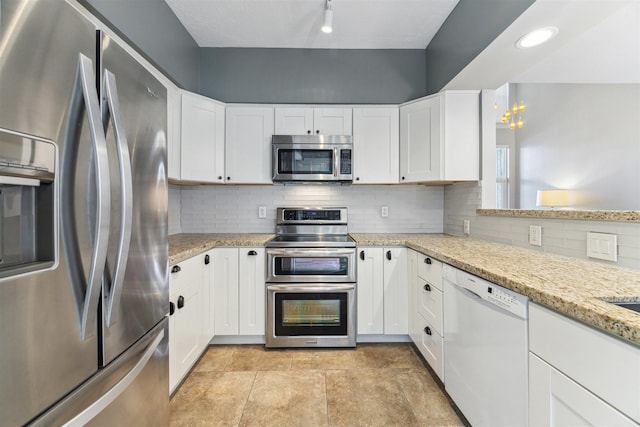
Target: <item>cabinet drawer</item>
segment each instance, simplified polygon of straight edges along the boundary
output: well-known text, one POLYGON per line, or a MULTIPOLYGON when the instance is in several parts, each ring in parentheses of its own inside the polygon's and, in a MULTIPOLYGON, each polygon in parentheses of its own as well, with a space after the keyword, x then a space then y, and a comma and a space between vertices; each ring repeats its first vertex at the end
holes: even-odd
POLYGON ((430 284, 436 287, 437 289, 442 290, 442 263, 439 261, 431 257, 425 255, 419 254, 418 259, 418 276, 430 284))
POLYGON ((631 345, 535 304, 529 304, 529 327, 530 351, 606 402, 640 423, 640 348, 631 345))
POLYGON ((199 291, 200 284, 202 279, 203 255, 198 255, 170 267, 169 287, 170 291, 170 296, 173 297, 179 294, 192 294, 199 291))
POLYGON ((428 324, 432 325, 433 329, 440 334, 442 334, 442 311, 443 293, 438 289, 429 283, 421 279, 418 279, 418 313, 426 320, 428 324))
POLYGON ((420 352, 440 379, 444 382, 443 350, 443 337, 435 331, 432 326, 425 322, 424 326, 422 328, 420 341, 417 346, 420 352))

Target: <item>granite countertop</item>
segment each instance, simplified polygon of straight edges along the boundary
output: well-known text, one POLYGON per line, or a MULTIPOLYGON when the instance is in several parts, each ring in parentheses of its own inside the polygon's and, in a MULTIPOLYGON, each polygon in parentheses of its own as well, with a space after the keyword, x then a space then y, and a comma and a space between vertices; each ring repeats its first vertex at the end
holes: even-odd
MULTIPOLYGON (((640 301, 640 271, 572 258, 486 241, 440 234, 366 234, 356 233, 351 235, 359 246, 405 246, 529 297, 533 301, 640 346, 640 314, 608 303, 602 299, 620 301, 640 301)), ((263 246, 274 235, 262 234, 231 233, 227 234, 180 234, 169 236, 169 265, 175 264, 214 247, 263 246)))
POLYGON ((215 247, 242 247, 265 246, 263 245, 275 235, 271 234, 228 233, 227 233, 183 233, 169 236, 169 266, 178 263, 215 247))
POLYGON ((406 246, 446 263, 464 270, 528 297, 535 302, 602 330, 625 339, 640 346, 640 314, 602 301, 604 299, 619 301, 640 301, 640 271, 572 258, 496 243, 468 238, 437 234, 351 234, 359 246, 390 246, 397 245, 406 246))

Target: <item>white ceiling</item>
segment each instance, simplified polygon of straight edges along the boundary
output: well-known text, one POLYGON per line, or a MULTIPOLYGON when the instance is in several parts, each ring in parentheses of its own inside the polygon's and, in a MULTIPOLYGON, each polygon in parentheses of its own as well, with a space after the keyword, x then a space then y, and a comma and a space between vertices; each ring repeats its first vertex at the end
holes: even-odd
POLYGON ((640 0, 537 0, 482 52, 453 79, 446 85, 445 89, 467 89, 496 88, 507 82, 520 83, 640 83, 640 0), (545 26, 554 26, 560 29, 556 37, 544 45, 524 50, 515 48, 515 41, 528 31, 545 26))
POLYGON ((165 0, 178 18, 200 47, 313 48, 350 49, 424 49, 428 44, 456 5, 459 0, 332 0, 333 16, 333 31, 330 35, 321 32, 325 0, 165 0))

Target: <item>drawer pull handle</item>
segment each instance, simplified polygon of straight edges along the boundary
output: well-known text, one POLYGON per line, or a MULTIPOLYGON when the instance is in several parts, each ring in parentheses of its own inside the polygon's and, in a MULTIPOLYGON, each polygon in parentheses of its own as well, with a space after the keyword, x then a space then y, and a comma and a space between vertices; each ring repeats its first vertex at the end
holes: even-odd
POLYGON ((430 327, 426 326, 428 327, 425 327, 424 331, 426 334, 431 336, 432 335, 432 331, 431 331, 430 327))
POLYGON ((429 284, 425 284, 424 286, 424 290, 427 291, 429 291, 430 293, 431 289, 431 288, 429 284))
POLYGON ((391 260, 392 259, 392 255, 390 249, 388 252, 387 250, 386 256, 387 260, 391 260))
POLYGON ((172 315, 174 314, 175 310, 175 304, 172 302, 170 302, 170 307, 169 314, 172 315))
POLYGON ((249 256, 257 256, 257 252, 254 250, 250 250, 248 253, 249 256))
POLYGON ((178 265, 176 265, 172 267, 171 272, 172 273, 176 273, 181 271, 181 267, 178 265))
POLYGON ((204 264, 207 265, 210 263, 210 255, 206 254, 208 255, 205 255, 204 260, 204 264))
POLYGON ((177 308, 180 309, 184 307, 184 298, 183 296, 179 296, 177 302, 177 308))
POLYGON ((433 264, 432 263, 432 262, 431 258, 427 258, 429 257, 425 258, 424 262, 429 265, 433 264))
POLYGON ((365 259, 365 254, 364 250, 361 250, 360 253, 360 259, 364 261, 365 259))

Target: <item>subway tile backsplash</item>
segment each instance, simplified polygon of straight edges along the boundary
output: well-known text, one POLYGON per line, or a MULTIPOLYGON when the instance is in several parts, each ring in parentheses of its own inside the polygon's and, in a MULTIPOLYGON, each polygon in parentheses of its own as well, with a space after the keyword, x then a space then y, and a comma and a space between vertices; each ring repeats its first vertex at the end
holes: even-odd
POLYGON ((635 269, 640 269, 640 223, 531 218, 520 218, 481 216, 476 215, 476 208, 480 206, 480 188, 478 183, 463 183, 444 187, 444 233, 463 236, 463 220, 470 220, 471 237, 491 241, 522 247, 527 249, 540 251, 635 269), (586 237, 588 231, 592 231, 617 234, 619 255, 617 263, 592 259, 586 256, 586 237), (539 225, 543 227, 541 247, 533 246, 528 243, 528 225, 539 225))
MULTIPOLYGON (((349 214, 349 231, 356 233, 396 232, 411 233, 443 233, 443 186, 415 186, 353 185, 349 186, 333 185, 308 185, 295 184, 268 186, 192 186, 176 187, 175 191, 180 191, 181 212, 170 211, 170 234, 177 230, 175 214, 181 218, 179 232, 190 233, 206 232, 215 233, 239 232, 252 233, 272 233, 275 228, 275 211, 277 207, 296 206, 347 206, 349 214), (267 219, 258 219, 258 206, 267 207, 267 219), (384 219, 381 215, 381 206, 388 206, 390 215, 384 219)), ((172 195, 173 187, 170 191, 170 203, 175 204, 172 195)))

